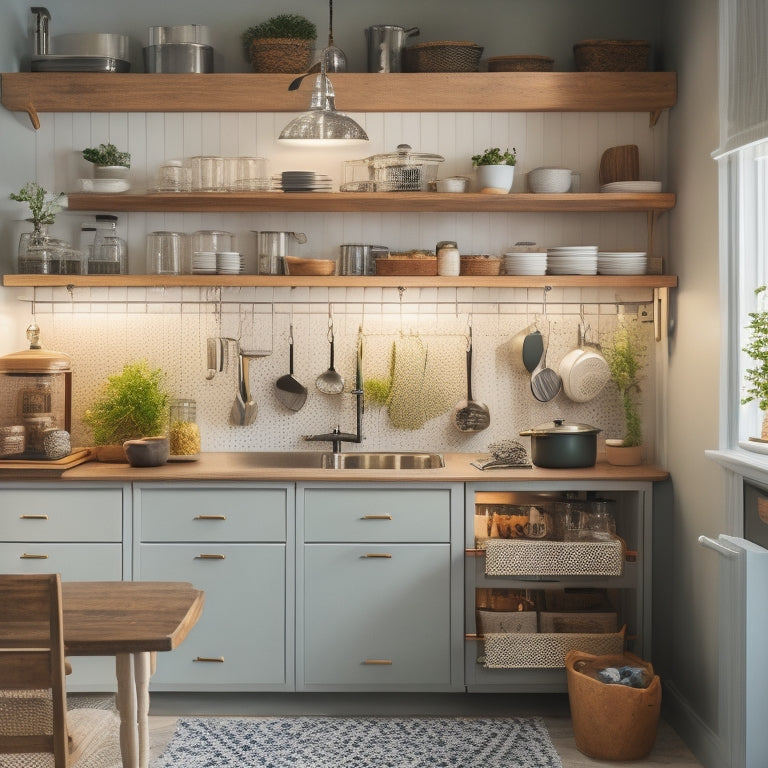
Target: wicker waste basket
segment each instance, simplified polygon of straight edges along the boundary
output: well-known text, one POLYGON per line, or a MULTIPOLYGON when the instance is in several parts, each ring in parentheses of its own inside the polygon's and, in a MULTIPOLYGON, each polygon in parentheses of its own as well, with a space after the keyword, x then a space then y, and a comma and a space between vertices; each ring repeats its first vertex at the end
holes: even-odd
POLYGON ((597 656, 580 651, 568 651, 565 662, 571 714, 576 746, 584 754, 595 759, 620 761, 641 759, 651 751, 655 741, 661 702, 661 685, 659 677, 654 674, 651 664, 628 652, 622 654, 597 656), (594 678, 597 671, 610 667, 628 666, 644 668, 651 680, 647 688, 635 688, 619 684, 609 684, 594 678))

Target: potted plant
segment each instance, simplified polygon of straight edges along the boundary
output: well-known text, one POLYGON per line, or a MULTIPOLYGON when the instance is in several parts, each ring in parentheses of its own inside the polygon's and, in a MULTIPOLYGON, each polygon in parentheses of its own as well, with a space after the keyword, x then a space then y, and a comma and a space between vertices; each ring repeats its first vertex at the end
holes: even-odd
POLYGON ((609 367, 611 379, 617 388, 621 397, 625 423, 625 434, 623 439, 606 439, 606 458, 609 463, 620 465, 632 465, 641 463, 642 451, 642 423, 639 409, 640 377, 646 359, 647 347, 640 334, 639 326, 620 323, 613 333, 609 343, 604 348, 603 353, 609 367))
POLYGON ((756 401, 760 409, 763 413, 760 440, 768 441, 768 311, 764 307, 767 285, 762 285, 755 289, 755 293, 758 298, 758 310, 748 313, 749 321, 745 328, 749 333, 749 342, 741 349, 756 363, 754 367, 745 369, 744 379, 749 386, 745 394, 740 403, 745 404, 756 401))
POLYGON ((505 194, 509 192, 512 186, 516 161, 516 148, 502 152, 499 147, 485 149, 482 154, 477 154, 472 156, 473 165, 477 171, 478 185, 480 192, 492 194, 505 194))
POLYGON ((49 242, 47 227, 55 222, 56 214, 62 209, 63 193, 50 193, 36 182, 28 182, 16 193, 11 193, 10 198, 15 201, 27 203, 33 225, 33 233, 26 232, 21 235, 18 251, 19 262, 19 272, 28 272, 27 268, 22 269, 22 265, 31 254, 31 250, 45 249, 49 242))
POLYGON ((94 165, 94 178, 127 178, 131 157, 130 153, 121 151, 113 144, 109 143, 105 144, 101 143, 98 147, 85 148, 82 153, 83 158, 94 165))
POLYGON ((278 14, 257 25, 248 28, 242 35, 242 40, 246 57, 251 61, 254 71, 264 73, 300 73, 308 71, 317 34, 316 25, 305 17, 297 14, 278 14))
POLYGON ((165 375, 161 368, 151 369, 145 360, 126 364, 120 373, 109 376, 96 399, 83 415, 83 422, 92 430, 97 459, 101 461, 127 461, 123 443, 129 440, 158 436, 166 431, 168 415, 169 394, 164 385, 165 375))

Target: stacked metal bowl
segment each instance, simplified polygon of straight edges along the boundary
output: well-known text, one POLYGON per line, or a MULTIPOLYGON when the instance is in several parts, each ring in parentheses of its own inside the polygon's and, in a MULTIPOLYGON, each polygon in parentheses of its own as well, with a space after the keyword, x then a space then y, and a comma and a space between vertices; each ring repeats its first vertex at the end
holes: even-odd
POLYGON ((213 49, 210 43, 210 32, 207 26, 194 24, 171 26, 148 26, 148 44, 143 50, 145 71, 149 73, 213 73, 213 49))

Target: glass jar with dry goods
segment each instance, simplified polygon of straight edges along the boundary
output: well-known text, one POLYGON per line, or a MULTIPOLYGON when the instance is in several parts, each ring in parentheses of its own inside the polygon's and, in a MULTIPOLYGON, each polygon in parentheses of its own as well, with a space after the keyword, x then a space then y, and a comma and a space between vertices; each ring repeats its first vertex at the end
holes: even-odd
POLYGON ((169 410, 169 429, 170 459, 181 460, 194 460, 198 458, 201 450, 201 437, 196 418, 196 401, 191 399, 175 399, 170 401, 169 410))

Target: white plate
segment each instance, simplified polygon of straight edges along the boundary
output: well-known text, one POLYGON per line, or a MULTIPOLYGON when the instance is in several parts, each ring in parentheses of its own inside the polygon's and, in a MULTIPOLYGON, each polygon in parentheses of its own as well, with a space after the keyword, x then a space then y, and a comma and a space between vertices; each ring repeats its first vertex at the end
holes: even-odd
POLYGON ((107 179, 83 178, 78 180, 79 189, 83 192, 100 193, 116 193, 128 191, 131 187, 127 179, 107 179))
POLYGON ((605 184, 600 187, 600 192, 631 193, 660 193, 662 190, 662 181, 622 181, 605 184))

